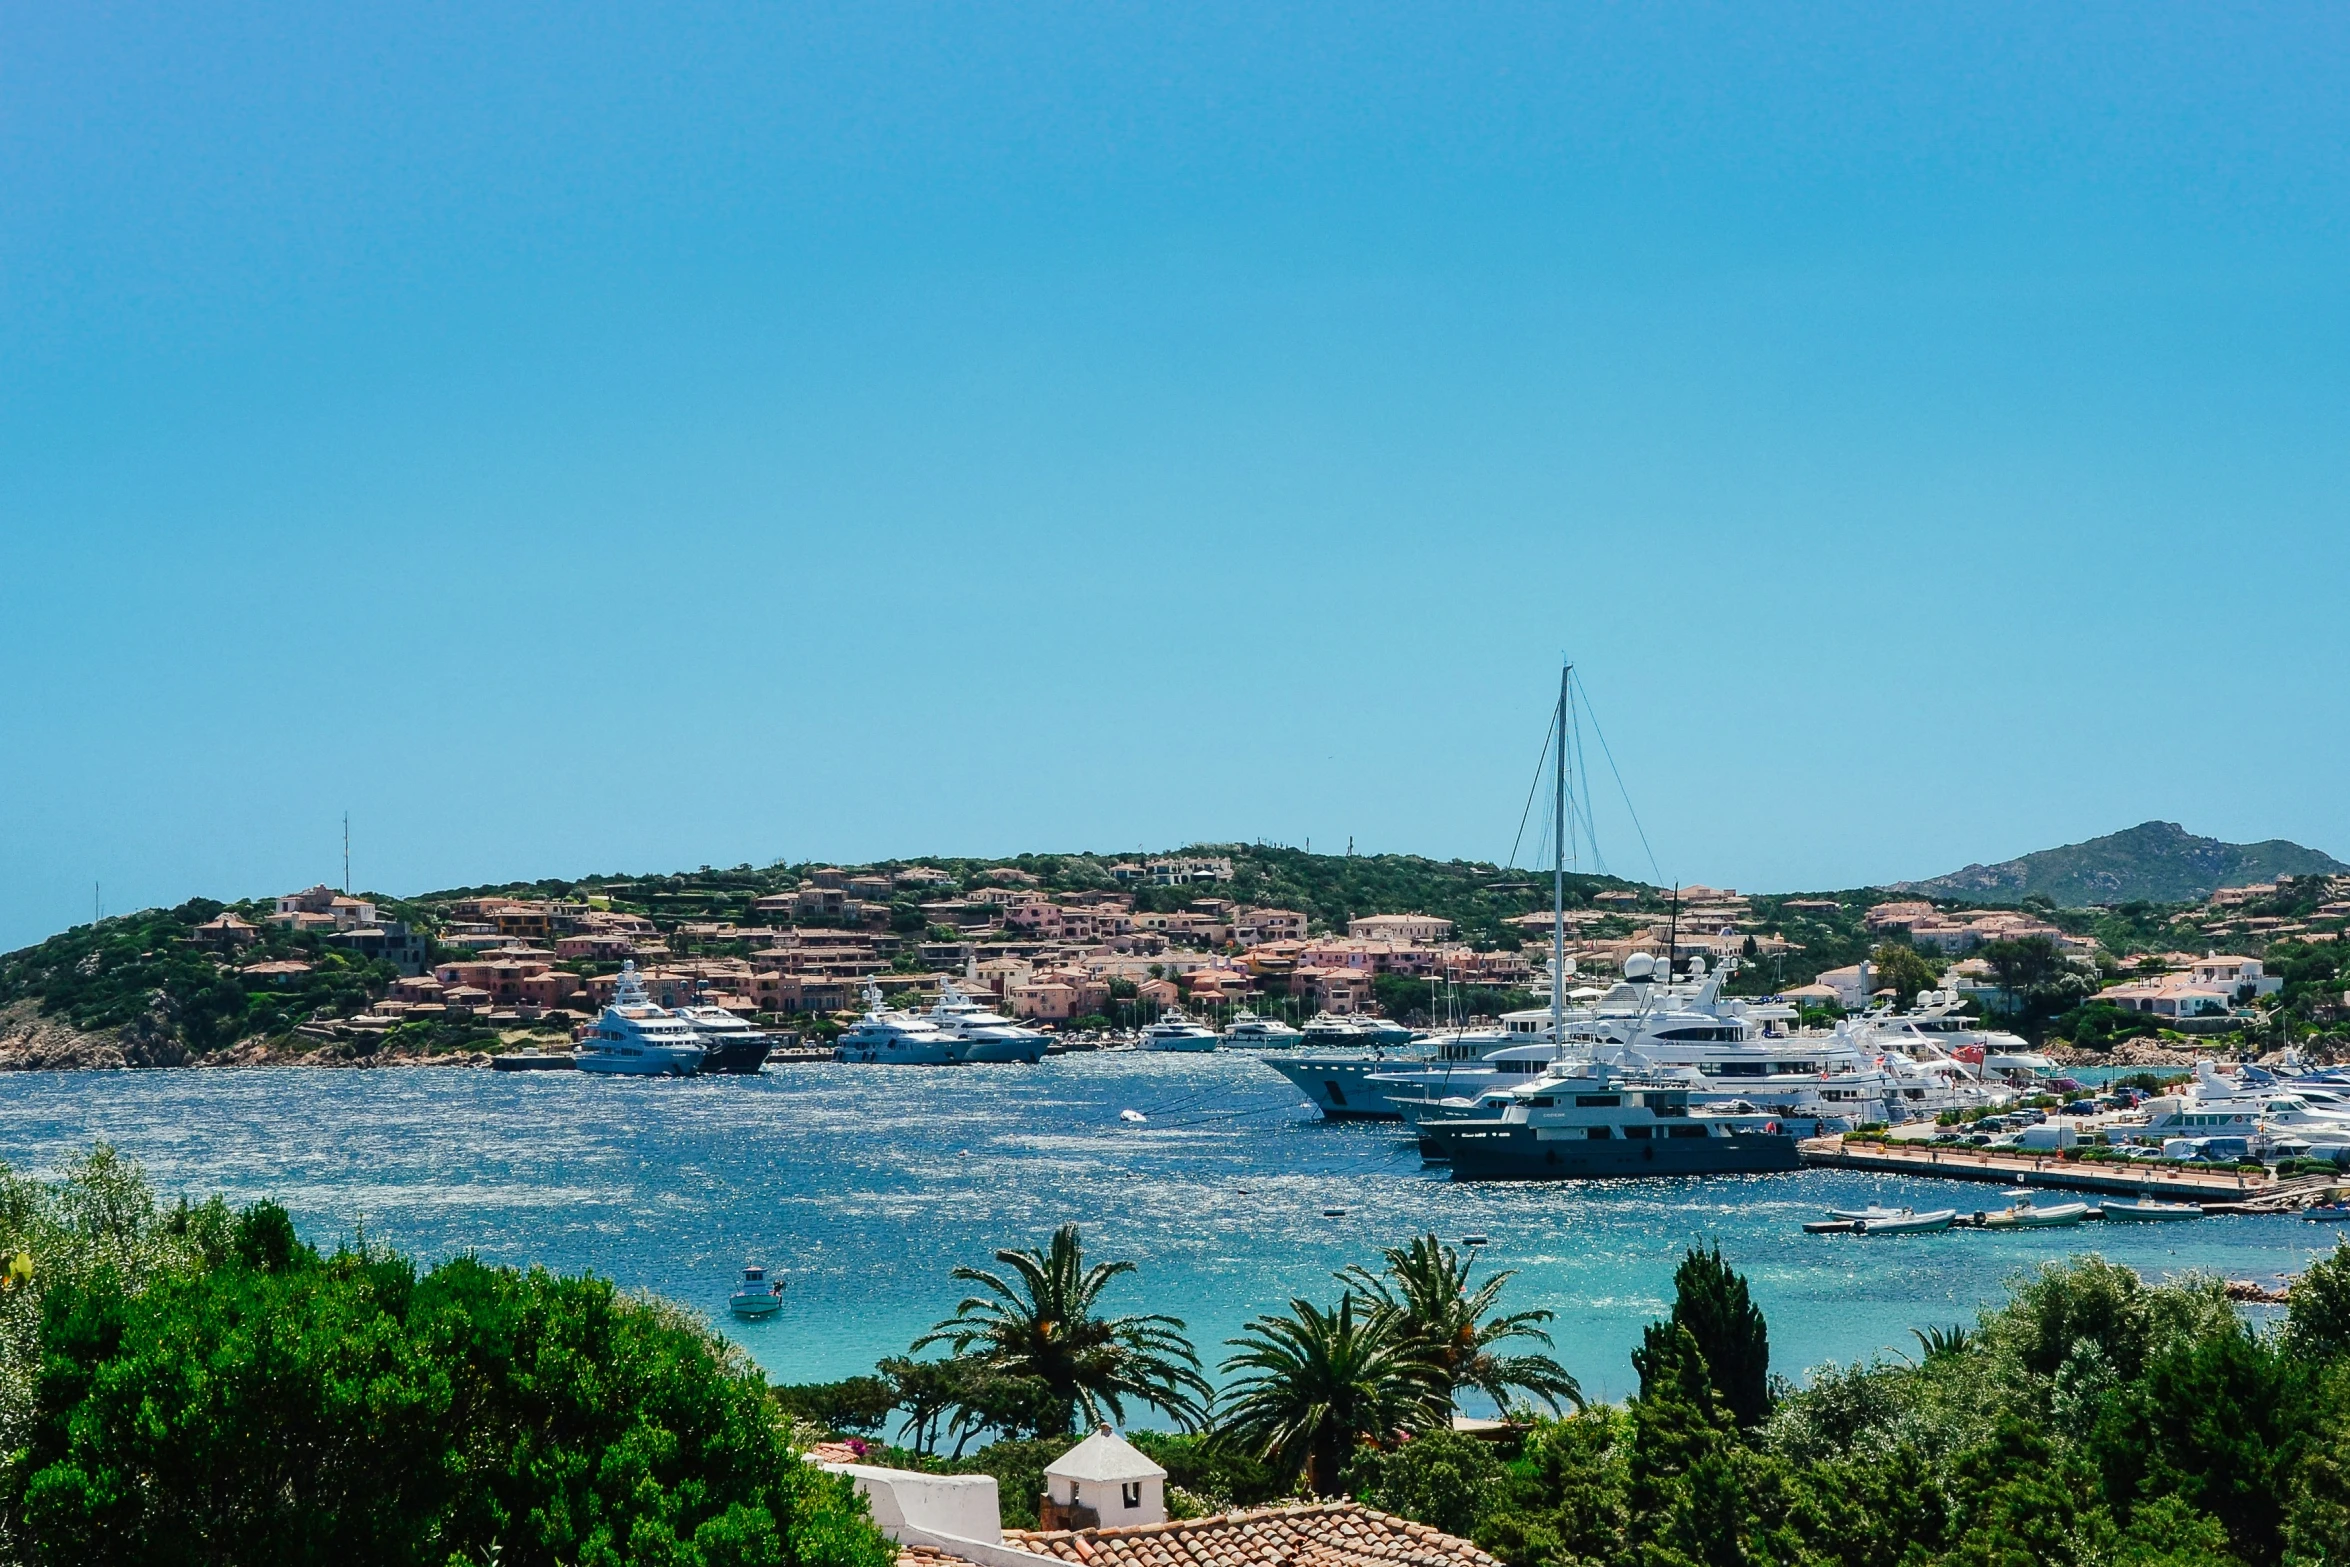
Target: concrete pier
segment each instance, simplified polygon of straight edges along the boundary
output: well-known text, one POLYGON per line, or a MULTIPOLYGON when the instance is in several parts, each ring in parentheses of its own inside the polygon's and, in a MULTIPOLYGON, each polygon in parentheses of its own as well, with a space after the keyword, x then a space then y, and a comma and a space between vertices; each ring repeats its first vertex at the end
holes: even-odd
MULTIPOLYGON (((2284 1188, 2267 1175, 2140 1164, 2065 1162, 2055 1157, 1993 1153, 1983 1150, 1846 1144, 1841 1137, 1807 1139, 1798 1145, 1803 1164, 1893 1174, 2209 1203, 2234 1203, 2283 1192, 2284 1188)), ((2322 1179, 2311 1183, 2313 1191, 2328 1184, 2322 1179)))

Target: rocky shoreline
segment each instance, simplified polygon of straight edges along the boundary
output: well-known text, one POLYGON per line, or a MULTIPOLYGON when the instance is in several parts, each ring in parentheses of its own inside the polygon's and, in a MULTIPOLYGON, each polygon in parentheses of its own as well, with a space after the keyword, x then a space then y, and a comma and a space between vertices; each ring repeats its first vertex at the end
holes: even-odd
POLYGON ((195 1056, 178 1040, 167 1019, 150 1014, 110 1031, 83 1031, 60 1018, 41 1016, 37 1003, 27 1000, 0 1009, 0 1071, 75 1071, 298 1066, 332 1069, 399 1067, 442 1068, 487 1068, 491 1057, 479 1051, 454 1051, 431 1055, 381 1046, 369 1040, 304 1041, 304 1047, 265 1039, 247 1039, 225 1050, 195 1056))

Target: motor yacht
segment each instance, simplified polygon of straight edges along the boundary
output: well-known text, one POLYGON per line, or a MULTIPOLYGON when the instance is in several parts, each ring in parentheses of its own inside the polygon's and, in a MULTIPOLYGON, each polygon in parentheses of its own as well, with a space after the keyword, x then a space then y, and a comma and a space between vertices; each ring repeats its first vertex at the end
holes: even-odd
POLYGON ((930 1021, 953 1037, 949 1047, 952 1060, 959 1063, 1036 1063, 1042 1059, 1050 1040, 1044 1032, 1028 1027, 982 1007, 951 982, 942 983, 940 998, 927 1015, 930 1021))
POLYGON ((1154 1022, 1144 1027, 1139 1034, 1139 1047, 1145 1051, 1196 1053, 1213 1052, 1218 1046, 1218 1035, 1191 1019, 1179 1008, 1170 1008, 1154 1022))
POLYGON ((834 1060, 858 1064, 944 1065, 953 1062, 958 1037, 927 1017, 884 1006, 878 987, 869 980, 864 989, 866 1009, 860 1020, 835 1040, 834 1060))
POLYGON ((2322 1089, 2233 1083, 2206 1063, 2199 1063, 2191 1092, 2150 1097, 2140 1108, 2146 1118, 2143 1126, 2128 1128, 2128 1136, 2150 1140, 2286 1137, 2326 1151, 2350 1146, 2350 1110, 2317 1101, 2322 1089))
POLYGON ((1302 1043, 1311 1048, 1324 1049, 1371 1045, 1374 1041, 1364 1019, 1355 1016, 1332 1014, 1325 1011, 1318 1013, 1304 1024, 1301 1033, 1302 1043))
POLYGON ((1419 1132, 1439 1144, 1456 1180, 1519 1179, 1581 1179, 1788 1171, 1798 1167, 1796 1140, 1768 1113, 1693 1104, 1685 1084, 1648 1081, 1597 1064, 1579 1072, 1546 1076, 1506 1091, 1509 1101, 1497 1119, 1423 1119, 1419 1132))
POLYGON ((706 1051, 698 1070, 704 1074, 755 1075, 761 1071, 774 1043, 773 1036, 740 1016, 718 1006, 694 1005, 675 1009, 676 1016, 692 1024, 706 1051))
POLYGON ((578 1071, 618 1075, 687 1076, 699 1070, 707 1050, 698 1026, 651 1002, 633 960, 622 966, 612 1002, 579 1034, 572 1058, 578 1071))
POLYGON ((1261 1017, 1251 1011, 1244 1010, 1235 1014, 1223 1035, 1223 1043, 1229 1047, 1288 1048, 1300 1044, 1305 1037, 1302 1031, 1277 1019, 1261 1017))

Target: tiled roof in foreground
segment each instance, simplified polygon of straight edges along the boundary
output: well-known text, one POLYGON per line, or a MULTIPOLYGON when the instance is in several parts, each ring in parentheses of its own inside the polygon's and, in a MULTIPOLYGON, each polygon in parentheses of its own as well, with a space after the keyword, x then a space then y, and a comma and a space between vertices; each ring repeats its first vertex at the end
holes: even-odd
POLYGON ((1495 1558, 1465 1540, 1352 1502, 1342 1501, 1270 1508, 1143 1526, 1067 1531, 1004 1530, 1003 1544, 1087 1567, 1500 1567, 1495 1558))

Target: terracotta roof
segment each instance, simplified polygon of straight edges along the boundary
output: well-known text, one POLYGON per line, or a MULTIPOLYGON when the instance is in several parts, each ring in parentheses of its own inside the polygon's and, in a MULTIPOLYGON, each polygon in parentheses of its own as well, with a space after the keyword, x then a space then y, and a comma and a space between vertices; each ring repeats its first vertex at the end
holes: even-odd
POLYGON ((1499 1567, 1495 1559, 1469 1542, 1353 1502, 1341 1501, 1272 1508, 1143 1526, 1054 1532, 1004 1530, 1003 1544, 1090 1567, 1499 1567))
POLYGON ((818 1464, 860 1464, 868 1462, 866 1444, 845 1441, 826 1441, 812 1444, 805 1453, 807 1461, 818 1464))
POLYGON ((900 1545, 896 1567, 975 1567, 965 1559, 927 1545, 900 1545))

